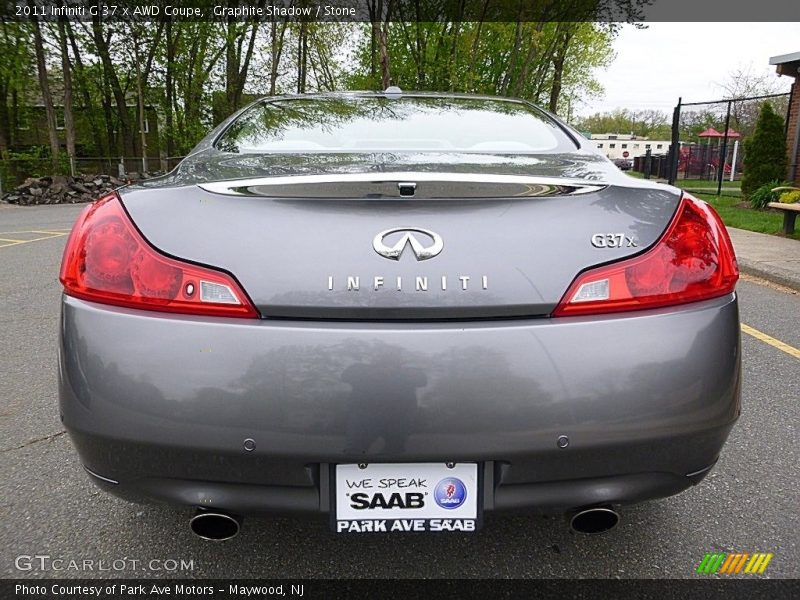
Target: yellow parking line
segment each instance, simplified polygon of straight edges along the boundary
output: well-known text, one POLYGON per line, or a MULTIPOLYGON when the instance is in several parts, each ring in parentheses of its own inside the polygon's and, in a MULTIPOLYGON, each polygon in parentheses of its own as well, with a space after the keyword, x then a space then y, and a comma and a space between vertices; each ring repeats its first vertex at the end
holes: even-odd
POLYGON ((794 357, 795 358, 800 359, 800 349, 794 347, 768 335, 743 323, 741 325, 741 330, 745 333, 794 357))
MULTIPOLYGON (((57 234, 52 234, 45 237, 41 237, 28 240, 14 240, 4 244, 0 245, 0 248, 16 245, 25 244, 40 241, 62 237, 67 235, 67 233, 59 233, 57 234)), ((22 232, 16 232, 19 233, 24 233, 22 232)))
POLYGON ((72 230, 70 229, 52 228, 54 229, 42 230, 4 231, 0 231, 0 235, 16 235, 30 233, 35 233, 58 234, 68 233, 72 230))

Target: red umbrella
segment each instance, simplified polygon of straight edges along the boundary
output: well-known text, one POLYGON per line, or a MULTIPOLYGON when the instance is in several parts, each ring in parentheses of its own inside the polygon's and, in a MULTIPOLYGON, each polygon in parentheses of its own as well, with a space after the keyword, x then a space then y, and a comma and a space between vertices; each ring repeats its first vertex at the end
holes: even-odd
POLYGON ((718 131, 713 128, 709 127, 704 131, 699 134, 698 133, 698 137, 703 138, 719 138, 724 137, 724 134, 718 131))

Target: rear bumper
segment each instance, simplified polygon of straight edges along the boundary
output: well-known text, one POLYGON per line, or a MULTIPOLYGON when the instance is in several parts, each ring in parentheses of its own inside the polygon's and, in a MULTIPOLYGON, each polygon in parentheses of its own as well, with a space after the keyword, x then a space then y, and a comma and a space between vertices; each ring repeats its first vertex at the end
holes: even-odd
POLYGON ((362 323, 214 320, 160 315, 97 305, 67 297, 63 301, 60 356, 60 401, 62 418, 83 461, 97 483, 125 498, 214 507, 244 513, 278 510, 325 513, 328 509, 328 465, 351 462, 482 462, 485 509, 533 508, 559 510, 600 503, 627 503, 675 494, 702 478, 716 459, 739 412, 740 354, 738 311, 735 295, 674 309, 644 312, 629 316, 460 323, 362 323), (569 437, 567 448, 558 447, 559 436, 569 437), (252 440, 256 449, 245 450, 245 440, 252 440))

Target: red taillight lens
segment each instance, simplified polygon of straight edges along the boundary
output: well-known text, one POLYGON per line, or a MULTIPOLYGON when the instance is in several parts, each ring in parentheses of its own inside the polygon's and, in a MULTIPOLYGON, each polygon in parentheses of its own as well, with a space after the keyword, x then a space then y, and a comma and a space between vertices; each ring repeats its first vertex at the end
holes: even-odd
POLYGON ((89 206, 82 212, 72 230, 63 255, 60 276, 66 294, 91 301, 141 309, 200 315, 251 318, 257 318, 258 314, 241 288, 228 274, 210 268, 197 266, 164 256, 151 247, 132 224, 116 195, 112 193, 89 206))
POLYGON ((722 296, 733 291, 739 276, 738 268, 730 239, 720 219, 711 206, 685 193, 673 221, 661 239, 648 251, 634 258, 592 269, 577 277, 554 312, 552 316, 568 316, 638 310, 674 305, 722 296))

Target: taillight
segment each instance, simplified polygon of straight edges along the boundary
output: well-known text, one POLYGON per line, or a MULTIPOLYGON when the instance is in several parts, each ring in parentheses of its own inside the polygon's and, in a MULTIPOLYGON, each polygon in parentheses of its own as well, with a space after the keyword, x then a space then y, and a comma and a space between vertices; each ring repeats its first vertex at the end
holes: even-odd
POLYGON ((739 276, 735 255, 730 239, 718 215, 709 205, 685 193, 672 222, 662 237, 651 249, 636 257, 589 270, 583 273, 574 281, 552 316, 569 316, 639 310, 680 304, 723 296, 733 291, 739 276))
POLYGON ((133 225, 115 193, 111 194, 90 205, 82 212, 72 230, 64 252, 59 279, 68 295, 96 302, 140 309, 199 315, 251 318, 259 317, 257 312, 243 291, 233 278, 224 272, 183 262, 163 255, 150 246, 133 225))

